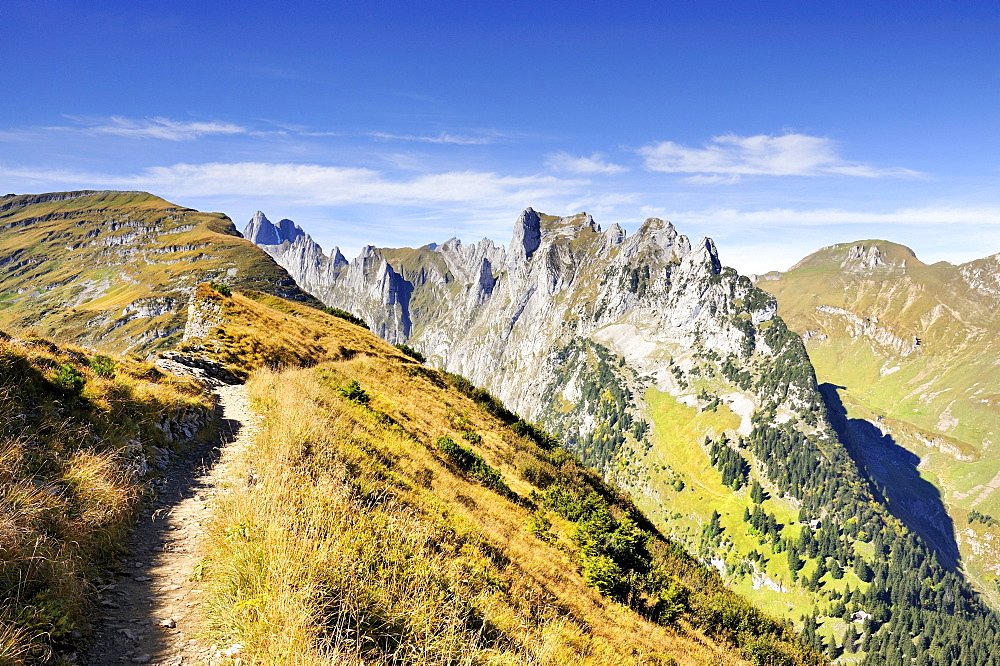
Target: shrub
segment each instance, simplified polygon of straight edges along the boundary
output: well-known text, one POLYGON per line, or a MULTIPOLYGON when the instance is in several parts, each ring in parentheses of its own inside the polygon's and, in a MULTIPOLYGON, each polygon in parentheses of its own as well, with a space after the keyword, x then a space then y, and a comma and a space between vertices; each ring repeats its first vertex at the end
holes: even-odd
POLYGON ((529 520, 527 528, 530 533, 545 542, 553 542, 556 537, 551 531, 552 524, 550 519, 548 518, 544 509, 538 509, 529 520))
POLYGON ((84 387, 86 380, 77 368, 69 364, 61 364, 60 369, 55 378, 55 383, 60 387, 68 391, 79 393, 84 387))
POLYGON ((394 346, 400 351, 420 363, 426 363, 426 357, 415 349, 405 344, 401 343, 394 346))
POLYGON ((349 312, 338 308, 326 307, 322 309, 325 313, 344 320, 356 325, 363 327, 361 328, 369 329, 368 325, 364 320, 349 312))
POLYGON ((519 419, 511 425, 511 429, 517 434, 533 441, 541 448, 549 450, 561 445, 560 440, 546 431, 540 426, 536 424, 528 422, 522 419, 519 419))
POLYGON ((114 377, 115 371, 115 362, 108 356, 101 354, 97 354, 89 361, 89 365, 92 371, 99 377, 106 379, 110 379, 114 377))
POLYGON ((346 386, 337 388, 338 393, 346 399, 361 405, 366 405, 370 402, 370 397, 357 381, 352 379, 346 386))
POLYGON ((499 471, 490 466, 482 457, 458 444, 451 437, 443 436, 437 440, 438 447, 455 466, 479 481, 484 485, 503 494, 509 494, 510 491, 499 471))
POLYGON ((231 290, 229 286, 223 283, 213 282, 209 284, 211 288, 218 293, 226 297, 231 297, 231 290))
POLYGON ((654 614, 659 624, 666 626, 672 626, 679 620, 682 614, 688 610, 688 601, 691 590, 674 576, 670 576, 668 582, 659 589, 659 598, 655 607, 654 614))
POLYGON ((605 594, 610 594, 621 582, 622 571, 611 558, 603 555, 588 555, 584 554, 582 558, 583 579, 586 584, 605 594))

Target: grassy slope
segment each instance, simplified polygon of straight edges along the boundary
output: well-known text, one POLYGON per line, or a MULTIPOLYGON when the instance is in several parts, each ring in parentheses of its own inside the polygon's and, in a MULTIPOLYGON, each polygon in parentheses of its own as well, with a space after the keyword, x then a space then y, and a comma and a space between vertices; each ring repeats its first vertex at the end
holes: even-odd
POLYGON ((249 370, 292 352, 306 368, 257 369, 250 382, 251 395, 264 413, 263 429, 244 465, 243 477, 221 505, 204 571, 213 592, 212 620, 219 635, 246 646, 251 661, 309 663, 585 663, 743 663, 715 611, 722 608, 739 609, 731 617, 757 617, 713 575, 653 535, 649 543, 663 567, 681 580, 691 596, 678 626, 663 628, 585 584, 580 574, 580 548, 573 538, 574 525, 554 511, 543 512, 552 524, 541 539, 526 529, 545 488, 555 484, 598 492, 617 517, 634 514, 630 505, 562 451, 547 452, 519 436, 440 373, 420 366, 365 330, 316 311, 256 295, 224 297, 205 291, 198 294, 221 305, 226 323, 201 344, 201 351, 249 370), (451 464, 434 443, 446 435, 478 454, 501 475, 511 493, 492 490, 451 464), (257 355, 227 355, 226 344, 236 330, 241 345, 258 349, 257 355), (366 394, 367 405, 343 395, 353 379, 366 394))
POLYGON ((96 584, 101 584, 100 567, 119 551, 141 497, 144 480, 136 468, 148 446, 172 447, 158 426, 166 419, 185 413, 207 423, 211 404, 191 382, 166 377, 148 364, 124 358, 100 365, 101 375, 90 366, 95 356, 79 349, 59 347, 40 338, 12 339, 0 335, 0 591, 0 663, 42 662, 56 648, 67 647, 75 631, 85 629, 96 584))
POLYGON ((907 248, 882 241, 861 241, 820 250, 783 275, 768 275, 758 285, 777 296, 781 316, 797 331, 818 331, 828 337, 813 336, 806 345, 820 381, 844 387, 840 392, 850 418, 881 420, 901 445, 920 456, 921 477, 940 488, 959 535, 959 544, 969 572, 996 601, 1000 602, 1000 545, 1000 529, 967 522, 970 510, 1000 517, 1000 492, 990 492, 989 482, 1000 478, 1000 414, 995 399, 1000 390, 1000 321, 997 317, 996 299, 974 291, 959 279, 959 268, 942 262, 928 266, 918 261, 907 248), (879 326, 903 338, 920 337, 919 350, 906 356, 853 331, 840 320, 816 309, 821 305, 844 308, 866 318, 877 318, 879 326), (846 271, 841 266, 846 248, 859 244, 878 246, 890 261, 907 260, 906 269, 885 267, 870 271, 846 271))
POLYGON ((77 192, 46 195, 23 195, 0 199, 0 326, 12 331, 30 329, 52 338, 117 350, 163 347, 178 342, 184 322, 184 308, 189 290, 200 281, 219 280, 244 288, 257 288, 299 299, 309 299, 267 255, 240 236, 228 218, 219 213, 198 213, 143 192, 77 192))

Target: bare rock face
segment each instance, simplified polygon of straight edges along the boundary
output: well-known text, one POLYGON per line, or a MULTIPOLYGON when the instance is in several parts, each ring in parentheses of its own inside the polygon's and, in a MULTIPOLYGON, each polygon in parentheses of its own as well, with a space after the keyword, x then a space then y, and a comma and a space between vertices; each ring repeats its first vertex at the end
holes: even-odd
POLYGON ((276 245, 281 243, 278 234, 278 230, 266 217, 263 212, 257 211, 249 222, 242 235, 252 242, 259 245, 276 245))
POLYGON ((510 246, 510 259, 512 263, 518 264, 529 259, 541 243, 540 216, 529 206, 521 215, 515 224, 513 237, 510 246))
MULTIPOLYGON (((594 393, 595 381, 620 398, 617 418, 640 425, 644 417, 641 394, 650 385, 694 404, 700 404, 691 377, 703 371, 720 375, 723 364, 746 369, 774 358, 784 349, 771 348, 763 332, 777 316, 774 300, 731 269, 722 267, 714 242, 705 238, 693 243, 665 220, 649 219, 629 238, 618 224, 604 232, 587 213, 561 218, 543 215, 529 208, 518 217, 509 246, 501 247, 486 239, 469 246, 456 239, 415 249, 380 249, 370 246, 348 264, 336 249, 328 258, 308 235, 261 246, 322 302, 363 317, 373 331, 393 343, 405 342, 423 352, 432 364, 463 375, 494 393, 515 411, 548 424, 573 446, 602 427, 593 419, 602 392, 594 393)), ((781 396, 790 405, 807 402, 815 386, 810 369, 802 386, 781 396)), ((762 404, 760 395, 734 388, 729 397, 744 404, 762 404)), ((642 439, 642 427, 635 426, 632 436, 617 432, 620 441, 642 439)))

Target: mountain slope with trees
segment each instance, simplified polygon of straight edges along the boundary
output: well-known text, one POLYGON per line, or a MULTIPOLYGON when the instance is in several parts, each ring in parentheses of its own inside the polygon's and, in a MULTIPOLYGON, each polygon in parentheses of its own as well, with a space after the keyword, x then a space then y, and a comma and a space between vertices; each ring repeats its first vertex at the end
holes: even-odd
POLYGON ((550 429, 584 460, 623 487, 660 527, 722 573, 727 581, 773 611, 797 620, 821 648, 845 661, 878 659, 889 642, 905 652, 904 636, 922 634, 930 647, 923 654, 934 663, 991 659, 988 646, 997 631, 996 617, 962 578, 956 553, 940 547, 931 534, 913 532, 870 470, 835 429, 843 417, 836 402, 824 399, 802 341, 777 315, 774 298, 722 265, 709 238, 693 243, 664 221, 650 219, 630 238, 617 225, 604 231, 586 214, 560 218, 527 210, 518 219, 510 246, 500 248, 487 239, 469 247, 456 240, 415 249, 365 249, 355 261, 318 256, 307 235, 289 223, 295 238, 264 247, 331 306, 361 313, 381 335, 409 345, 445 369, 466 374, 550 429), (308 256, 295 247, 312 247, 308 256))
POLYGON ((191 310, 211 314, 214 322, 184 344, 182 353, 249 373, 250 395, 263 410, 263 428, 238 478, 252 478, 220 504, 203 576, 213 596, 210 620, 226 641, 241 643, 253 659, 272 664, 295 656, 296 663, 492 663, 699 664, 703 663, 818 664, 825 660, 799 643, 783 622, 770 618, 725 588, 719 576, 660 535, 627 499, 578 462, 550 436, 506 409, 496 398, 459 376, 428 368, 365 329, 342 318, 259 293, 221 293, 206 286, 198 288, 191 310))
POLYGON ((858 458, 897 514, 954 557, 962 556, 965 566, 995 602, 1000 602, 1000 530, 992 518, 1000 513, 1000 453, 995 443, 1000 437, 1000 285, 1000 254, 956 266, 944 262, 926 266, 906 247, 884 241, 871 240, 830 246, 810 255, 786 273, 764 275, 758 285, 776 295, 782 316, 806 338, 806 347, 826 390, 844 411, 843 429, 858 458))

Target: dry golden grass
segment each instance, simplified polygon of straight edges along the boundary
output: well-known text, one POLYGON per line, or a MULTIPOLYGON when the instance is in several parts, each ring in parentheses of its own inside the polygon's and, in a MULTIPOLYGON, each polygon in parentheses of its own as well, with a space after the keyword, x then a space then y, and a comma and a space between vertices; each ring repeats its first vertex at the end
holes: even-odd
MULTIPOLYGON (((211 533, 212 552, 204 568, 213 588, 212 621, 225 639, 241 643, 258 663, 580 664, 661 664, 671 655, 681 663, 709 663, 713 654, 725 655, 724 663, 742 663, 733 653, 701 644, 700 639, 657 626, 584 585, 569 554, 535 539, 524 529, 530 514, 522 507, 453 472, 411 434, 377 417, 384 395, 378 395, 371 410, 334 398, 334 372, 354 366, 372 384, 376 361, 370 359, 317 368, 258 373, 251 382, 252 397, 268 411, 248 465, 253 467, 256 484, 238 487, 221 502, 211 533)), ((413 426, 446 429, 446 407, 432 399, 410 406, 413 426)), ((453 405, 474 412, 474 404, 452 391, 453 405)))
POLYGON ((218 314, 218 325, 190 346, 251 376, 248 390, 265 418, 231 490, 219 500, 203 568, 212 595, 208 615, 218 641, 243 644, 243 662, 266 664, 743 664, 742 652, 768 653, 768 640, 788 659, 759 663, 819 664, 821 656, 791 644, 788 632, 723 588, 721 580, 659 537, 629 502, 560 448, 549 452, 511 430, 509 417, 490 412, 443 373, 422 366, 362 328, 321 312, 258 294, 226 296, 200 286, 195 306, 218 314), (542 507, 539 493, 554 482, 580 493, 594 492, 618 520, 629 516, 648 528, 650 556, 691 592, 689 612, 670 629, 653 621, 657 599, 640 596, 625 606, 584 583, 580 567, 583 557, 575 525, 551 510, 552 534, 541 540, 527 529, 533 514, 542 507), (444 436, 461 447, 503 480, 497 485, 462 469, 437 443, 444 436), (717 618, 739 629, 723 630, 707 618, 717 618))
POLYGON ((396 348, 360 327, 306 305, 291 302, 259 292, 234 293, 226 297, 205 283, 197 286, 193 296, 197 307, 211 311, 218 310, 224 324, 212 329, 206 337, 182 345, 182 349, 201 352, 226 365, 239 376, 245 376, 253 369, 310 366, 323 361, 350 358, 356 355, 378 355, 413 362, 396 348))
POLYGON ((142 192, 76 192, 65 196, 25 195, 6 200, 0 214, 0 262, 21 268, 0 272, 0 328, 18 332, 30 327, 58 340, 96 345, 114 351, 160 349, 177 343, 184 326, 184 305, 191 288, 199 281, 230 279, 236 287, 279 291, 321 305, 294 285, 287 274, 267 254, 239 235, 231 221, 222 214, 196 212, 142 192), (160 314, 152 317, 134 315, 154 298, 160 314))
POLYGON ((44 662, 57 650, 68 646, 75 630, 86 631, 95 577, 100 576, 100 567, 121 549, 143 492, 144 479, 133 469, 134 457, 140 452, 134 444, 169 446, 157 425, 164 417, 192 411, 207 416, 211 403, 196 386, 186 381, 168 378, 143 361, 104 359, 99 372, 90 366, 96 355, 81 349, 62 348, 39 338, 17 340, 0 337, 0 496, 0 622, 0 663, 44 662))

